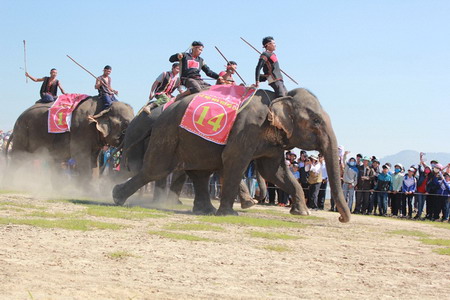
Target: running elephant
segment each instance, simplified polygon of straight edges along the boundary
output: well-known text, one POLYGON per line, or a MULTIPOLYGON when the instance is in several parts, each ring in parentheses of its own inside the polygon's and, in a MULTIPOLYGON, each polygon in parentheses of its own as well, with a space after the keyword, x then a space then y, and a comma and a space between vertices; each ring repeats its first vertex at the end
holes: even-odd
POLYGON ((54 134, 48 132, 48 111, 53 103, 37 103, 23 112, 16 121, 13 132, 13 143, 11 151, 11 166, 14 170, 14 165, 32 154, 44 149, 48 150, 52 164, 58 168, 61 162, 66 161, 70 158, 74 158, 77 165, 78 177, 83 185, 89 184, 92 174, 92 169, 97 167, 99 153, 103 145, 117 146, 121 143, 126 129, 134 114, 131 106, 122 102, 115 102, 106 110, 102 111, 102 101, 95 97, 89 97, 78 105, 72 114, 70 132, 54 134), (94 117, 89 119, 89 115, 94 117))
POLYGON ((210 142, 179 127, 182 118, 193 96, 186 97, 168 108, 158 119, 154 125, 148 150, 145 154, 143 168, 127 182, 114 186, 113 197, 116 204, 122 205, 129 196, 146 183, 163 178, 181 164, 193 181, 195 188, 194 212, 209 214, 214 212, 218 215, 234 215, 233 205, 243 174, 251 160, 255 160, 258 170, 265 179, 275 184, 292 196, 291 214, 307 215, 310 213, 306 205, 304 194, 301 186, 287 168, 284 161, 284 150, 296 147, 307 150, 317 150, 324 154, 332 196, 340 213, 340 222, 350 221, 350 212, 344 198, 340 182, 340 173, 338 157, 337 141, 328 115, 322 108, 317 98, 306 89, 296 89, 289 92, 288 96, 274 100, 274 93, 259 89, 252 100, 238 115, 225 146, 210 142), (208 189, 209 177, 214 170, 219 170, 223 176, 223 189, 219 208, 217 212, 210 200, 208 189))
MULTIPOLYGON (((163 111, 163 106, 159 106, 151 111, 151 115, 144 111, 140 112, 130 123, 125 134, 123 142, 120 174, 119 178, 124 180, 137 174, 142 169, 144 157, 146 151, 149 146, 149 142, 153 126, 163 111)), ((186 179, 186 174, 182 169, 178 169, 173 172, 172 181, 167 194, 166 187, 166 177, 155 182, 155 190, 153 199, 157 201, 166 201, 170 203, 179 203, 179 197, 186 179)), ((239 195, 242 208, 247 208, 253 206, 256 202, 250 196, 245 184, 241 182, 239 195)), ((267 192, 265 187, 265 183, 259 173, 257 177, 260 188, 260 194, 257 200, 265 199, 267 192)))

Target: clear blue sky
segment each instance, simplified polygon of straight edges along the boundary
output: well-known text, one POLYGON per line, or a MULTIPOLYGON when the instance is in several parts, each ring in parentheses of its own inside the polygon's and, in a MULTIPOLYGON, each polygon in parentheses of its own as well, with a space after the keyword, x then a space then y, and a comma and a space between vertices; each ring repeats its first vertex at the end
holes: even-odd
MULTIPOLYGON (((273 34, 278 46, 277 52, 282 68, 303 86, 315 93, 331 116, 339 143, 353 152, 382 156, 405 149, 429 152, 450 152, 449 126, 450 114, 450 1, 349 1, 114 1, 21 1, 3 0, 0 12, 0 80, 3 93, 0 114, 0 129, 11 129, 17 116, 38 99, 40 83, 26 82, 23 73, 23 40, 27 40, 28 72, 35 77, 46 76, 53 66, 59 70, 59 78, 67 92, 95 94, 94 79, 69 60, 65 54, 72 56, 94 73, 100 75, 104 65, 109 64, 113 67, 113 87, 120 91, 120 99, 132 105, 136 112, 146 102, 151 84, 160 73, 170 68, 168 57, 187 48, 193 40, 201 40, 206 47, 202 55, 213 70, 220 71, 225 64, 213 47, 218 46, 228 58, 238 62, 238 69, 247 82, 253 82, 253 74, 258 55, 238 38, 242 36, 260 48, 261 37, 273 34)), ((286 79, 288 90, 297 86, 286 79)))

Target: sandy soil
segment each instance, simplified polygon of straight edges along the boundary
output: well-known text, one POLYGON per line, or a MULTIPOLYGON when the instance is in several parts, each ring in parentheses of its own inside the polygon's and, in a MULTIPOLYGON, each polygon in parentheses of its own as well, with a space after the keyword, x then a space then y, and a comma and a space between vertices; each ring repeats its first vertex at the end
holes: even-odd
MULTIPOLYGON (((313 212, 319 219, 301 219, 288 216, 288 208, 257 206, 252 212, 241 215, 288 220, 308 224, 306 228, 258 228, 227 224, 216 225, 224 228, 224 232, 200 231, 183 232, 212 239, 209 241, 195 241, 177 240, 150 234, 149 230, 163 230, 167 224, 200 222, 198 217, 188 213, 188 208, 162 218, 137 220, 84 216, 89 219, 128 225, 126 229, 81 231, 7 224, 0 225, 0 293, 2 299, 296 299, 300 298, 329 299, 387 299, 391 298, 416 299, 442 299, 450 296, 450 257, 433 252, 438 246, 421 244, 419 237, 387 233, 393 230, 417 230, 436 238, 450 239, 450 230, 427 223, 375 217, 354 216, 350 224, 339 224, 337 212, 313 212), (252 230, 283 233, 302 237, 296 240, 274 240, 252 237, 247 233, 252 230), (266 245, 282 245, 291 251, 281 252, 265 249, 266 245), (266 210, 284 212, 287 216, 265 215, 254 211, 266 210), (111 253, 122 251, 133 256, 112 259, 111 253)), ((0 218, 28 218, 25 214, 36 210, 26 205, 45 207, 44 211, 68 213, 85 210, 86 206, 65 202, 50 202, 47 198, 18 194, 1 194, 0 199, 0 218)))

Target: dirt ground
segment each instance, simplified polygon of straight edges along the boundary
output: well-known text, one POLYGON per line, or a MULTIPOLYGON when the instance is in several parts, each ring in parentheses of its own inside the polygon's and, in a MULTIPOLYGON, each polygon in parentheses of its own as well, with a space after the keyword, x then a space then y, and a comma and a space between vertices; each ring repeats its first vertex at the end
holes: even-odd
MULTIPOLYGON (((59 200, 5 192, 0 195, 0 293, 2 299, 299 299, 388 299, 392 298, 415 299, 444 299, 450 295, 450 256, 436 253, 440 246, 423 244, 421 235, 431 238, 450 239, 450 227, 427 222, 421 222, 357 215, 347 224, 339 224, 337 212, 313 212, 314 219, 289 216, 287 208, 258 206, 240 214, 242 218, 259 218, 288 221, 296 226, 271 226, 261 227, 229 223, 213 224, 188 212, 192 204, 189 200, 184 200, 185 205, 177 207, 157 217, 123 219, 119 217, 86 214, 88 208, 105 207, 88 201, 59 200), (96 229, 86 231, 25 225, 19 225, 21 219, 60 220, 69 216, 122 225, 122 230, 96 229), (251 232, 282 233, 297 239, 270 239, 252 236, 251 232), (158 232, 187 234, 208 239, 204 241, 181 240, 178 236, 172 237, 160 236, 158 232), (190 224, 208 224, 200 231, 168 229, 169 225, 190 224)), ((138 203, 132 200, 131 205, 138 203)))

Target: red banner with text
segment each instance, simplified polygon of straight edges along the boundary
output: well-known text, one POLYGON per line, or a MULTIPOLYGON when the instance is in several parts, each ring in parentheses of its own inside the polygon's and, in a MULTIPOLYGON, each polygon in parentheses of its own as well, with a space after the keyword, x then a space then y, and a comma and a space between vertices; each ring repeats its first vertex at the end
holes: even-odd
POLYGON ((216 85, 207 90, 199 93, 190 103, 182 119, 180 126, 188 131, 201 137, 207 140, 218 144, 225 145, 236 118, 239 108, 245 103, 250 100, 256 91, 256 89, 242 86, 226 85, 216 85))
POLYGON ((50 108, 48 114, 48 133, 62 133, 70 131, 71 117, 73 112, 80 102, 89 97, 88 95, 82 94, 66 94, 58 96, 58 97, 50 108))

